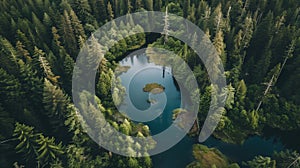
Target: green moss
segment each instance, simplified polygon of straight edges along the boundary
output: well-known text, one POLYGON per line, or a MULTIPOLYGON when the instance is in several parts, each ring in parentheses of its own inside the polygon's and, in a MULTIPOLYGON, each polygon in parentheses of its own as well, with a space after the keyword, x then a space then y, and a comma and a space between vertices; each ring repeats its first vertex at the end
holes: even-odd
POLYGON ((125 73, 132 67, 128 66, 120 66, 120 65, 116 67, 115 72, 116 75, 121 75, 119 74, 125 73))
POLYGON ((193 154, 196 160, 196 161, 187 166, 187 168, 199 167, 204 168, 210 168, 214 167, 221 168, 227 168, 231 166, 239 167, 238 166, 237 164, 230 165, 230 164, 227 158, 218 150, 214 148, 209 148, 206 146, 198 144, 197 144, 193 146, 193 154))
POLYGON ((146 84, 144 88, 143 89, 144 92, 151 92, 153 94, 157 94, 162 93, 165 89, 166 88, 161 85, 156 83, 149 83, 151 84, 146 84))

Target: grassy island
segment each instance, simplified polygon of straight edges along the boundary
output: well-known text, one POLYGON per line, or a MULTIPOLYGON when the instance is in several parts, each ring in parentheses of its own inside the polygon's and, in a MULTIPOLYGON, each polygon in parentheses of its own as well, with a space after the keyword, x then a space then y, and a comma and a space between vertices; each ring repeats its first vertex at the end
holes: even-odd
POLYGON ((187 168, 201 167, 206 168, 218 167, 219 168, 239 168, 238 164, 234 163, 230 163, 229 161, 218 149, 214 148, 209 148, 206 146, 198 144, 197 144, 193 146, 193 154, 196 160, 187 166, 187 168))
POLYGON ((151 92, 153 94, 157 94, 162 93, 165 89, 165 87, 157 83, 149 83, 151 84, 146 84, 144 88, 143 89, 144 92, 151 92))
POLYGON ((120 65, 116 67, 115 72, 118 76, 119 75, 123 73, 125 73, 132 67, 128 66, 120 66, 120 65))

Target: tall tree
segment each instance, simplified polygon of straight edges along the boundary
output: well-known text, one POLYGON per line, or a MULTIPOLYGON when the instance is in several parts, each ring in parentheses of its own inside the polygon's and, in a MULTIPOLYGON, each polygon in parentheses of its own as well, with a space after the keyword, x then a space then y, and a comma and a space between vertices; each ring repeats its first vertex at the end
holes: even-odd
POLYGON ((226 48, 226 44, 224 42, 224 38, 223 31, 221 30, 219 30, 216 35, 213 41, 213 43, 216 49, 218 55, 221 59, 224 65, 226 65, 226 61, 227 61, 225 49, 226 48))
POLYGON ((80 36, 85 39, 86 37, 83 26, 82 26, 81 22, 78 18, 76 14, 73 10, 70 10, 70 14, 71 24, 74 31, 74 35, 75 34, 78 40, 79 36, 80 36))
POLYGON ((162 5, 162 0, 155 0, 154 3, 154 10, 157 11, 161 11, 162 5))
POLYGON ((19 81, 12 75, 8 74, 4 69, 0 68, 0 76, 2 80, 0 82, 0 92, 1 106, 2 104, 6 111, 11 112, 15 117, 19 116, 16 114, 19 112, 21 112, 22 108, 21 103, 17 104, 19 103, 16 104, 16 102, 20 102, 23 96, 22 95, 21 85, 19 81))
POLYGON ((149 11, 153 11, 153 0, 143 0, 145 5, 144 4, 145 9, 149 11))
POLYGON ((185 0, 183 4, 183 8, 184 16, 183 14, 184 18, 187 18, 190 12, 190 7, 191 5, 190 0, 185 0))
POLYGON ((69 102, 70 104, 69 99, 59 87, 52 84, 49 80, 45 79, 44 83, 43 100, 44 110, 45 108, 46 113, 50 118, 52 120, 50 120, 53 126, 56 130, 54 131, 59 131, 56 129, 62 129, 60 128, 64 125, 63 123, 67 115, 67 109, 69 102))
POLYGON ((25 156, 26 161, 35 161, 35 157, 38 155, 36 139, 38 135, 33 132, 33 127, 30 127, 23 124, 17 123, 16 123, 14 132, 13 136, 17 138, 19 143, 18 144, 16 147, 17 152, 19 153, 23 153, 25 156))
POLYGON ((25 47, 22 42, 18 41, 17 40, 16 46, 16 50, 18 57, 18 59, 21 59, 25 62, 29 64, 29 62, 30 64, 32 59, 31 57, 29 52, 27 52, 29 51, 25 49, 25 47))
POLYGON ((10 74, 17 75, 18 73, 17 54, 14 48, 10 42, 7 39, 3 38, 0 35, 0 59, 0 67, 1 67, 5 70, 10 74))
POLYGON ((107 8, 108 14, 108 18, 109 20, 113 20, 114 18, 114 14, 111 3, 109 2, 108 1, 107 8))
POLYGON ((72 0, 73 2, 72 1, 72 6, 75 11, 78 15, 81 21, 83 21, 84 24, 87 23, 92 20, 91 12, 91 8, 89 3, 88 0, 72 0))
POLYGON ((60 26, 60 31, 62 35, 63 43, 65 46, 67 52, 74 58, 75 58, 77 49, 77 42, 75 36, 76 38, 72 25, 72 21, 71 23, 70 17, 67 11, 65 10, 63 15, 62 18, 60 26))
POLYGON ((41 134, 40 134, 36 141, 39 147, 37 149, 38 153, 37 160, 39 160, 40 164, 44 166, 50 165, 51 162, 57 161, 58 156, 59 156, 65 153, 64 152, 62 148, 62 143, 56 144, 55 143, 55 139, 53 138, 45 137, 41 134))
POLYGON ((255 157, 252 161, 249 161, 246 163, 243 164, 247 166, 250 168, 256 168, 260 167, 269 168, 276 168, 276 161, 271 159, 270 157, 266 157, 259 156, 255 157))

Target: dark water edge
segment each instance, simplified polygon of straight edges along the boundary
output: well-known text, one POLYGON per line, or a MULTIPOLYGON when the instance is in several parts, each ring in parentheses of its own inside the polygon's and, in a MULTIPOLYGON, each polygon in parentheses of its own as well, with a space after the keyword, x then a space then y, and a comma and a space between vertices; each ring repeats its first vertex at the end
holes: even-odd
MULTIPOLYGON (((242 168, 242 162, 245 161, 252 160, 255 156, 259 155, 266 156, 272 156, 275 151, 279 152, 285 149, 284 145, 274 137, 269 138, 265 138, 258 136, 253 136, 245 140, 244 144, 240 145, 234 144, 229 144, 222 141, 211 136, 208 140, 201 144, 208 146, 210 148, 215 148, 219 150, 232 162, 238 163, 242 168)), ((162 168, 166 167, 183 168, 195 160, 193 156, 193 148, 192 150, 193 145, 198 143, 197 138, 193 137, 186 136, 185 138, 176 145, 170 149, 160 154, 151 157, 155 168, 162 168)))
POLYGON ((266 126, 263 131, 263 135, 262 136, 266 138, 275 137, 276 137, 276 139, 284 144, 285 148, 289 149, 296 150, 299 152, 300 152, 300 141, 299 143, 300 135, 300 129, 289 131, 283 131, 277 128, 273 128, 266 126))

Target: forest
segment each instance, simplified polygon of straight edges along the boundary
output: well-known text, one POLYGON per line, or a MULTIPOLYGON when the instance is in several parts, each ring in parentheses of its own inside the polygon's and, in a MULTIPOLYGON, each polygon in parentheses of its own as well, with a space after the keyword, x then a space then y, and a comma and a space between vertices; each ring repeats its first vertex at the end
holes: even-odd
MULTIPOLYGON (((0 127, 0 167, 14 167, 89 168, 94 167, 117 168, 146 168, 155 167, 151 157, 124 157, 102 148, 89 137, 80 123, 82 119, 72 100, 72 78, 74 66, 80 49, 88 39, 93 43, 99 43, 93 37, 89 38, 98 28, 118 17, 135 12, 154 11, 168 12, 185 18, 197 25, 211 40, 224 66, 227 83, 228 95, 221 119, 213 135, 216 139, 233 144, 243 144, 248 137, 255 135, 263 136, 267 128, 282 131, 295 131, 295 138, 299 138, 300 130, 300 66, 300 0, 294 0, 102 0, 0 0, 0 127)), ((214 89, 210 83, 206 68, 194 51, 180 40, 160 34, 140 33, 117 42, 105 55, 98 68, 96 76, 96 100, 107 121, 117 130, 127 135, 142 137, 151 136, 151 131, 146 124, 133 122, 127 117, 119 113, 113 102, 113 99, 121 103, 120 95, 125 93, 124 87, 117 83, 117 92, 111 93, 110 89, 117 63, 128 53, 147 46, 154 46, 167 49, 179 55, 190 67, 198 83, 200 92, 200 104, 197 121, 202 125, 207 115, 214 89)), ((195 161, 186 167, 206 167, 293 168, 300 168, 300 138, 296 148, 276 152, 271 156, 258 156, 238 164, 225 157, 220 151, 197 144, 193 146, 195 161), (209 163, 205 158, 209 156, 213 157, 209 163), (201 150, 207 154, 201 155, 201 150)), ((134 147, 125 142, 118 147, 131 151, 134 147)), ((111 34, 103 34, 102 40, 110 38, 111 34)), ((84 93, 80 96, 84 99, 92 95, 84 93)), ((152 146, 142 146, 146 152, 152 146)), ((135 29, 142 29, 137 24, 135 29)), ((120 28, 128 26, 120 24, 120 28)))

